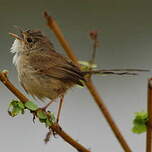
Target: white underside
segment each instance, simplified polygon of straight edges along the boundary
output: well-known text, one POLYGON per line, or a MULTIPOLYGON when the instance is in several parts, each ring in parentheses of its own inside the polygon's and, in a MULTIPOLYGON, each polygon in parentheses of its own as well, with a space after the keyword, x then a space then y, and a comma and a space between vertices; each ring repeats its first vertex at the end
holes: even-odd
POLYGON ((17 65, 18 61, 18 53, 22 51, 23 47, 22 49, 21 41, 17 39, 15 39, 14 43, 13 43, 11 48, 10 49, 11 53, 15 53, 14 57, 13 58, 13 64, 17 65))

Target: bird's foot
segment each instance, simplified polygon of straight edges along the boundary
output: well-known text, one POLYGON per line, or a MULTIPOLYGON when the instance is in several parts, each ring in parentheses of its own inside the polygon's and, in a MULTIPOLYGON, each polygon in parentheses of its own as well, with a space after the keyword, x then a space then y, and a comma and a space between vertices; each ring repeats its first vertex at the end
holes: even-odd
POLYGON ((34 124, 35 122, 36 116, 36 112, 32 112, 33 116, 33 120, 32 118, 34 124))

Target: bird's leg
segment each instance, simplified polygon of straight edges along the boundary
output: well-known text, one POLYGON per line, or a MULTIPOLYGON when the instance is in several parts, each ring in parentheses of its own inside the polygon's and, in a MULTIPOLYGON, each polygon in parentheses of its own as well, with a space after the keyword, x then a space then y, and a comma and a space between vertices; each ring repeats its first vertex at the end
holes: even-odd
MULTIPOLYGON (((46 111, 46 110, 54 101, 55 100, 51 100, 48 104, 41 108, 40 109, 44 111, 46 111)), ((35 124, 36 112, 32 112, 33 114, 33 121, 35 124)))
POLYGON ((46 111, 46 110, 54 101, 55 100, 51 100, 48 104, 41 108, 42 110, 46 111))
POLYGON ((63 104, 64 98, 64 96, 61 96, 58 110, 56 123, 60 122, 59 121, 61 110, 63 104))

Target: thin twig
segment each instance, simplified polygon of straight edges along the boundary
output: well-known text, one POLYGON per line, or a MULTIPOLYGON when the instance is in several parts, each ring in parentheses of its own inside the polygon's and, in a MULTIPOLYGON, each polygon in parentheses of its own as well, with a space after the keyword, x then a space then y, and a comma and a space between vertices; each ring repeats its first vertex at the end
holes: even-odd
MULTIPOLYGON (((120 144, 124 150, 126 152, 131 152, 131 150, 129 146, 121 133, 118 128, 116 124, 112 118, 112 117, 108 110, 99 94, 94 85, 91 79, 91 77, 89 80, 85 82, 86 85, 88 89, 95 101, 101 111, 106 119, 111 128, 114 133, 120 144)), ((80 66, 77 59, 69 45, 67 41, 65 40, 63 35, 59 27, 56 22, 53 18, 49 16, 47 12, 44 12, 44 16, 47 21, 47 24, 49 27, 55 34, 57 38, 63 47, 65 51, 71 60, 73 60, 73 62, 79 66, 80 66)))
POLYGON ((146 148, 146 152, 152 152, 152 80, 151 78, 148 82, 148 102, 147 100, 148 104, 147 102, 148 117, 147 130, 147 136, 146 139, 147 137, 146 145, 147 143, 146 148))
POLYGON ((9 80, 7 76, 7 73, 3 72, 0 72, 0 79, 5 86, 18 98, 24 103, 28 101, 29 101, 27 97, 25 96, 17 89, 15 87, 9 80))
POLYGON ((93 39, 93 47, 92 54, 90 62, 91 67, 90 65, 91 70, 92 69, 92 65, 95 63, 96 51, 99 43, 98 40, 98 35, 97 31, 93 31, 91 32, 90 33, 90 37, 92 41, 93 39))
MULTIPOLYGON (((90 150, 89 150, 83 146, 71 137, 65 132, 62 129, 57 123, 55 123, 49 127, 51 128, 51 129, 61 137, 68 143, 79 151, 86 152, 90 152, 90 150)), ((0 81, 15 95, 21 102, 26 103, 28 101, 30 100, 25 96, 11 83, 7 77, 7 76, 5 72, 0 72, 0 81)))

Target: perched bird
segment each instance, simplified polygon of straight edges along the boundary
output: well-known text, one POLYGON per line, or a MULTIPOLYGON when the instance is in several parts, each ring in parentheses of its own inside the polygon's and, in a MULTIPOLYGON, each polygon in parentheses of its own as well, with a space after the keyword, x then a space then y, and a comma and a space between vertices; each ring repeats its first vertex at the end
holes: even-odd
MULTIPOLYGON (((15 40, 11 48, 11 52, 16 54, 13 58, 13 63, 15 64, 18 74, 18 79, 25 91, 33 96, 38 98, 41 100, 45 98, 49 98, 52 101, 58 97, 62 98, 68 89, 72 87, 77 84, 81 86, 83 86, 81 80, 84 80, 84 74, 72 61, 65 57, 55 51, 53 45, 46 36, 45 36, 38 30, 28 30, 24 31, 20 31, 20 35, 18 35, 11 33, 9 34, 15 38, 15 40)), ((45 107, 46 108, 49 104, 45 107)))
MULTIPOLYGON (((85 71, 81 71, 79 67, 72 62, 71 60, 55 51, 53 45, 46 36, 42 34, 41 30, 28 30, 24 31, 20 30, 20 34, 18 35, 11 33, 9 34, 15 38, 15 40, 11 48, 11 52, 15 54, 13 58, 13 62, 17 69, 19 82, 20 82, 25 91, 33 96, 38 98, 41 100, 47 98, 51 100, 44 108, 45 109, 57 98, 61 98, 60 102, 62 105, 63 98, 66 91, 72 87, 77 84, 78 85, 83 86, 82 81, 85 81, 84 76, 87 74, 113 74, 122 75, 126 74, 133 75, 137 73, 131 73, 127 71, 146 71, 148 70, 129 69, 123 70, 119 69, 111 70, 105 70, 85 71)), ((57 119, 58 121, 60 113, 61 106, 60 106, 57 119)))

